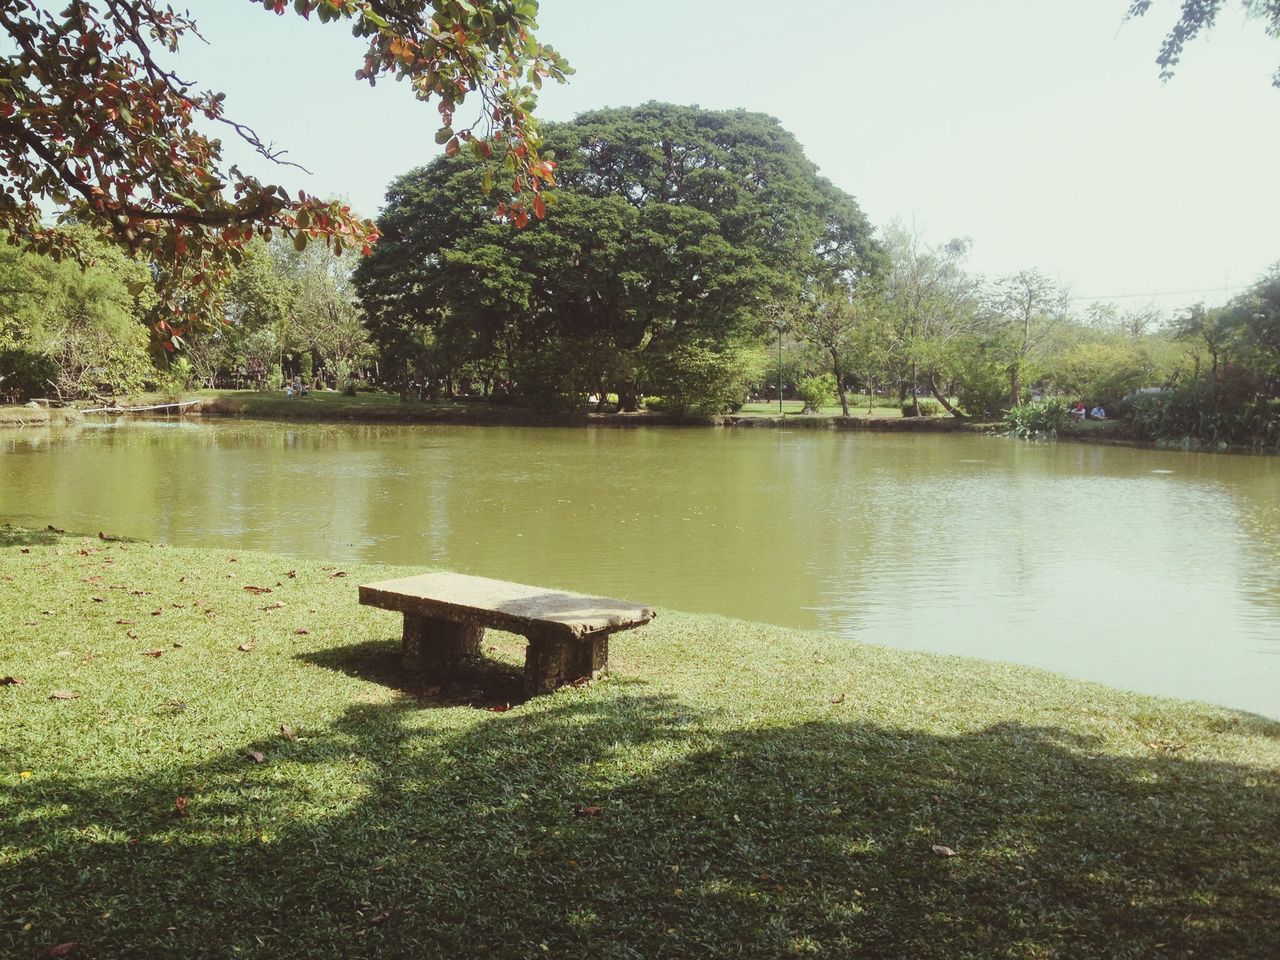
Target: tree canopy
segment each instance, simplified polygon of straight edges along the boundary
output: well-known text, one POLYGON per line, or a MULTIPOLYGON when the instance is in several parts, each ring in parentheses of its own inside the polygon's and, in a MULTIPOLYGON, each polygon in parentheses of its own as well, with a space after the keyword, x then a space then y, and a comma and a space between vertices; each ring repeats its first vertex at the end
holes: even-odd
MULTIPOLYGON (((13 51, 0 60, 0 228, 16 243, 56 255, 67 250, 72 236, 49 228, 44 219, 50 204, 69 211, 79 223, 155 263, 163 292, 183 311, 177 291, 211 289, 250 239, 281 231, 300 248, 315 238, 335 248, 371 249, 377 229, 343 204, 269 183, 224 163, 221 143, 209 131, 223 129, 245 141, 263 157, 278 162, 282 157, 249 128, 226 115, 222 93, 200 92, 170 64, 184 38, 198 33, 195 21, 159 0, 70 0, 55 14, 37 0, 11 0, 0 5, 0 25, 13 51)), ((553 164, 542 156, 533 109, 544 78, 563 79, 570 68, 557 52, 534 39, 537 0, 249 0, 270 12, 346 22, 368 47, 355 76, 372 84, 387 76, 407 80, 417 98, 436 102, 441 125, 436 138, 451 156, 466 148, 479 163, 491 164, 509 198, 500 206, 503 215, 520 223, 541 209, 542 184, 553 182, 553 164), (470 95, 481 100, 477 121, 468 125, 458 112, 470 95)))
POLYGON ((557 157, 559 188, 548 199, 548 219, 521 233, 502 228, 476 198, 486 171, 469 157, 441 158, 393 182, 380 226, 385 239, 357 269, 356 281, 384 357, 405 357, 415 344, 435 377, 464 363, 497 366, 526 398, 544 405, 570 404, 591 392, 616 392, 631 407, 649 383, 671 382, 680 366, 693 363, 705 383, 717 382, 708 369, 741 368, 744 340, 758 324, 765 304, 813 282, 854 284, 878 268, 878 248, 858 203, 819 175, 794 138, 773 119, 761 114, 654 103, 585 113, 570 123, 547 125, 545 142, 557 157))

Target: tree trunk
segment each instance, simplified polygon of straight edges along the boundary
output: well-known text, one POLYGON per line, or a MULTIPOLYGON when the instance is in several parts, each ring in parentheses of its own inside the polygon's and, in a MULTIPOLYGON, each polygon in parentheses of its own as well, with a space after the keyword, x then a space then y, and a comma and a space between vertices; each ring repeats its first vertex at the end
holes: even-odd
POLYGON ((640 399, 638 385, 630 381, 619 384, 617 392, 619 399, 619 412, 633 413, 638 411, 640 399))
POLYGON ((870 418, 873 412, 873 406, 875 387, 874 377, 868 376, 868 406, 867 413, 870 418))
POLYGON ((934 397, 949 414, 958 419, 969 419, 952 405, 944 395, 938 388, 933 376, 929 374, 928 381, 928 385, 931 393, 934 397))
POLYGON ((1011 398, 1011 406, 1019 405, 1020 399, 1019 364, 1015 362, 1010 368, 1011 398))
POLYGON ((842 417, 849 418, 849 412, 847 395, 837 352, 833 349, 831 353, 833 364, 833 370, 836 382, 838 395, 842 411, 842 417))
POLYGON ((917 364, 913 362, 911 366, 911 371, 912 375, 911 379, 913 416, 918 418, 921 414, 918 395, 918 369, 917 364))

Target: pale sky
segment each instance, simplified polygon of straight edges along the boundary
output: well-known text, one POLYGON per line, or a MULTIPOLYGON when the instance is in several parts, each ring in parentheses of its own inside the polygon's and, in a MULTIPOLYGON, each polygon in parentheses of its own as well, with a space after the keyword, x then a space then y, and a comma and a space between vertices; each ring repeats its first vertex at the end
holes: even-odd
MULTIPOLYGON (((1126 0, 822 0, 786 5, 771 0, 542 0, 540 37, 564 53, 578 71, 568 86, 543 91, 540 116, 565 121, 583 110, 655 100, 754 110, 777 116, 829 178, 856 197, 875 225, 902 218, 931 242, 972 236, 971 269, 991 277, 1034 266, 1068 284, 1081 300, 1117 297, 1123 307, 1221 302, 1280 258, 1280 93, 1269 81, 1280 62, 1280 45, 1232 4, 1215 29, 1190 47, 1174 80, 1162 85, 1154 61, 1160 39, 1177 15, 1174 0, 1157 1, 1146 19, 1125 23, 1126 0)), ((394 82, 372 89, 353 80, 362 49, 345 28, 272 15, 248 0, 187 0, 211 45, 191 44, 180 59, 186 78, 228 93, 228 114, 249 123, 314 173, 279 170, 270 179, 314 193, 344 195, 361 213, 376 215, 390 179, 436 156, 437 113, 394 82)))

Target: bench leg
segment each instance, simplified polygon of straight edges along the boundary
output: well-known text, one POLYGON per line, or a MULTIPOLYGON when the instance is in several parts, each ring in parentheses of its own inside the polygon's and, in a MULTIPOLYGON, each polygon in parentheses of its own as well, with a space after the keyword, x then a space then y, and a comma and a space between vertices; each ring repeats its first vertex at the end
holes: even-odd
POLYGON ((608 633, 596 633, 577 639, 569 639, 530 635, 526 652, 525 673, 526 686, 532 695, 547 693, 563 685, 584 679, 594 679, 608 669, 608 633))
POLYGON ((484 627, 404 614, 402 665, 404 673, 411 678, 424 678, 454 670, 463 658, 478 655, 484 634, 484 627))

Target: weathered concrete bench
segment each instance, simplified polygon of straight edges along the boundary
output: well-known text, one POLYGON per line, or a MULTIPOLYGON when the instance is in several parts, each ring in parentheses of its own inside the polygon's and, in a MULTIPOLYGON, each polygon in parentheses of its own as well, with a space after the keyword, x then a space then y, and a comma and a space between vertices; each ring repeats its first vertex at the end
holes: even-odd
POLYGON ((607 668, 609 633, 643 625, 655 617, 653 608, 611 599, 560 592, 498 580, 450 573, 434 573, 359 586, 359 603, 404 613, 403 668, 410 677, 420 680, 450 672, 463 657, 477 655, 486 627, 526 636, 525 682, 532 694, 548 692, 564 684, 596 676, 607 668))

